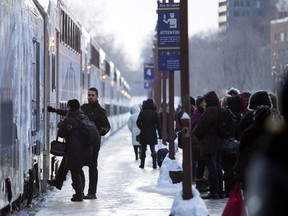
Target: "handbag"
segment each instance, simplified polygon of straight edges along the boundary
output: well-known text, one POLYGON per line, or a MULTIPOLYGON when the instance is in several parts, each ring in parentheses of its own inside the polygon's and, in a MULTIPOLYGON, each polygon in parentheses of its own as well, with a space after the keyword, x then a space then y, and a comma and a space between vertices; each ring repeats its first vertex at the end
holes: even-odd
POLYGON ((245 207, 244 209, 244 204, 242 196, 240 187, 240 183, 235 183, 231 192, 230 197, 226 205, 222 214, 222 216, 246 216, 245 207))
POLYGON ((65 156, 66 152, 66 145, 65 141, 61 142, 62 141, 58 141, 58 134, 56 140, 54 140, 49 144, 51 144, 50 153, 54 155, 55 156, 65 156))

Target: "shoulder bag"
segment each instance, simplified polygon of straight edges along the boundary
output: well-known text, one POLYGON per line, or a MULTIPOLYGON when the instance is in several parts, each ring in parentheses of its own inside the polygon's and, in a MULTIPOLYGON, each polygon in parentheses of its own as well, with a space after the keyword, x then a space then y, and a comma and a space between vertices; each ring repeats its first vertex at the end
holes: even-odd
POLYGON ((51 144, 50 149, 50 153, 56 156, 65 156, 66 152, 66 142, 64 141, 62 142, 58 140, 58 134, 56 140, 54 140, 49 144, 51 144))

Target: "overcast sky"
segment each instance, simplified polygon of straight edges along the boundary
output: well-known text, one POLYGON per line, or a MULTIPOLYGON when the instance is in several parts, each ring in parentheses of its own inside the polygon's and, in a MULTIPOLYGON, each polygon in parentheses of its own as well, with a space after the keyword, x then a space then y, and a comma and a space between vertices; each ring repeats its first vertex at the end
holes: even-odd
MULTIPOLYGON (((152 39, 157 21, 157 16, 156 12, 157 8, 157 0, 88 0, 84 1, 72 0, 64 0, 68 8, 72 10, 76 17, 88 29, 91 34, 100 35, 111 38, 113 41, 113 47, 116 49, 120 47, 130 60, 130 66, 133 70, 143 65, 143 56, 141 56, 141 50, 150 45, 152 49, 152 39)), ((199 32, 217 28, 217 0, 188 0, 189 14, 189 34, 191 35, 199 32)))

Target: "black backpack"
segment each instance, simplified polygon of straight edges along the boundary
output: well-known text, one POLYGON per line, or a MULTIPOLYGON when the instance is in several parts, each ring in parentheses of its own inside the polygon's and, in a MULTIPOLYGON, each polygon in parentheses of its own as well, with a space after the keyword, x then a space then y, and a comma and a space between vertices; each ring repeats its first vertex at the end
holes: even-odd
POLYGON ((101 141, 101 137, 97 128, 93 121, 89 120, 89 118, 83 115, 80 119, 79 117, 78 120, 80 123, 80 128, 81 144, 85 147, 91 147, 100 145, 101 141))
POLYGON ((228 108, 230 107, 220 107, 219 109, 219 113, 217 129, 217 134, 221 137, 225 139, 228 139, 234 137, 236 132, 238 123, 236 117, 233 112, 228 108))

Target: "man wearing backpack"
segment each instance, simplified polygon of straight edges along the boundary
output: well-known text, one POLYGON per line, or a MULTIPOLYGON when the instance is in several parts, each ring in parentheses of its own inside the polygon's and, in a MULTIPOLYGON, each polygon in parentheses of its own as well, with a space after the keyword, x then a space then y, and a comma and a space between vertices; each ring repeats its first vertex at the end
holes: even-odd
MULTIPOLYGON (((104 108, 101 107, 98 101, 98 91, 95 87, 91 87, 88 91, 88 103, 86 103, 81 106, 81 109, 88 118, 93 121, 99 131, 100 135, 102 136, 106 135, 109 131, 111 127, 104 108)), ((88 160, 86 165, 90 166, 89 167, 89 185, 88 194, 83 199, 97 199, 96 194, 97 190, 98 176, 98 157, 100 148, 100 144, 93 147, 91 157, 89 162, 88 160)), ((63 160, 63 158, 58 171, 54 180, 46 180, 49 184, 54 186, 60 190, 61 190, 62 186, 67 174, 68 170, 66 170, 63 160)), ((48 112, 55 112, 60 115, 66 115, 67 111, 65 110, 61 110, 48 106, 48 112)))
POLYGON ((204 100, 206 103, 206 109, 200 117, 197 123, 192 132, 196 137, 199 142, 200 148, 202 155, 206 160, 206 164, 208 169, 208 179, 210 192, 207 196, 201 197, 204 199, 215 199, 224 198, 223 187, 223 182, 222 165, 221 160, 222 152, 225 147, 225 140, 218 135, 216 131, 217 131, 219 112, 220 103, 217 95, 214 91, 210 91, 204 95, 204 100))

